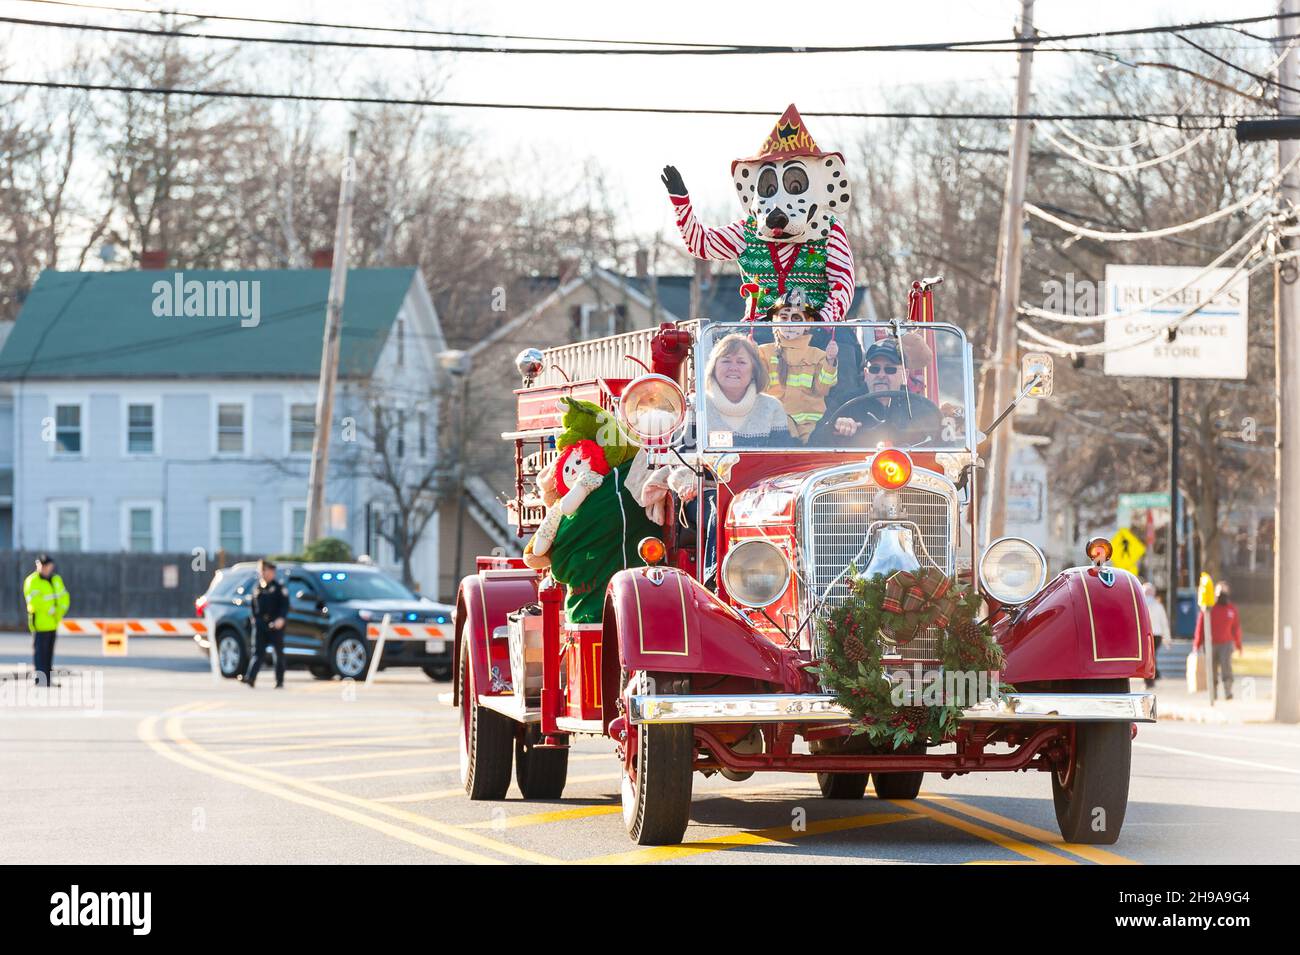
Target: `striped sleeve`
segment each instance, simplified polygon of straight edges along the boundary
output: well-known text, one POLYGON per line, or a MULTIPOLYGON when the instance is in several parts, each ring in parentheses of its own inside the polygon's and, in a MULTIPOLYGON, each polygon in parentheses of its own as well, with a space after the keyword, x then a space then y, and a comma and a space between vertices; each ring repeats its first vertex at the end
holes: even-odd
POLYGON ((744 248, 743 220, 718 228, 705 227, 696 218, 688 196, 669 196, 674 208, 675 220, 689 253, 696 258, 721 261, 738 259, 744 248))
POLYGON ((838 322, 845 319, 852 305, 856 282, 853 256, 847 235, 839 221, 833 225, 827 241, 827 279, 831 289, 829 297, 819 313, 822 320, 838 322))

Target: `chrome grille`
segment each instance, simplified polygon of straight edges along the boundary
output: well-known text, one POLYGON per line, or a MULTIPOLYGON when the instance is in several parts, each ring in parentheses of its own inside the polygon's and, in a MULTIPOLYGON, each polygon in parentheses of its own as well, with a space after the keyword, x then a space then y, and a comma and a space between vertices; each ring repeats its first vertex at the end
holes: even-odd
MULTIPOLYGON (((873 519, 872 502, 877 489, 874 485, 860 485, 813 493, 809 515, 812 529, 809 574, 816 596, 824 596, 819 616, 842 603, 848 592, 848 575, 841 576, 847 565, 855 559, 858 571, 864 570, 872 556, 872 548, 868 548, 858 557, 873 519), (839 577, 839 582, 827 589, 839 577)), ((922 540, 915 545, 916 555, 923 565, 931 563, 952 574, 952 502, 949 497, 936 491, 911 486, 898 492, 904 512, 900 519, 916 524, 922 540)), ((907 658, 932 659, 937 656, 937 636, 926 633, 912 640, 897 652, 907 658)))

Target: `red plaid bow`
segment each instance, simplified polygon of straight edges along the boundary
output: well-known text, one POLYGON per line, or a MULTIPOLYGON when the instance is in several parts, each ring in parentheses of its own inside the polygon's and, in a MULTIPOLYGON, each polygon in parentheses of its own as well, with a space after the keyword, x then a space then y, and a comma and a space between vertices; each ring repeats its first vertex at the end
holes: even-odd
POLYGON ((915 617, 918 622, 917 629, 947 626, 955 608, 958 595, 954 591, 954 581, 938 568, 932 566, 913 572, 896 571, 886 582, 882 608, 887 612, 915 617))

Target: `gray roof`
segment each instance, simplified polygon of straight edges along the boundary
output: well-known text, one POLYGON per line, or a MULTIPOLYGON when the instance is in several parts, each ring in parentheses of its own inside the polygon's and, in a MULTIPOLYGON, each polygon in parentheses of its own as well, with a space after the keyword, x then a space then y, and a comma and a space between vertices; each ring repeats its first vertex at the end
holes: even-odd
MULTIPOLYGON (((322 270, 185 270, 183 282, 257 282, 260 322, 244 328, 239 317, 170 317, 155 315, 164 292, 156 283, 173 284, 174 271, 44 272, 33 287, 0 354, 0 380, 90 378, 283 377, 317 378, 319 370, 330 271, 322 270)), ((347 379, 369 376, 403 302, 418 274, 415 268, 351 269, 348 274, 342 322, 340 376, 347 379)), ((251 303, 252 286, 246 286, 246 302, 251 303)))

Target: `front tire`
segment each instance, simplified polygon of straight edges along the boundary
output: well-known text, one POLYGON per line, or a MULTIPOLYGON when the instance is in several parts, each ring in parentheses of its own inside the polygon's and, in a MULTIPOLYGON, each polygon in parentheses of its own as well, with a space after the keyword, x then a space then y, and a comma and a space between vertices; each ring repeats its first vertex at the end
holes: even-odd
MULTIPOLYGON (((1066 771, 1056 770, 1052 775, 1053 795, 1059 830, 1066 843, 1112 845, 1118 840, 1126 813, 1131 772, 1132 732, 1129 722, 1110 723, 1079 723, 1074 725, 1075 740, 1073 765, 1066 771)), ((1072 688, 1075 692, 1128 693, 1128 680, 1078 682, 1072 688)))
POLYGON ((543 748, 539 746, 538 734, 534 728, 529 728, 523 735, 516 738, 514 749, 516 782, 525 799, 559 799, 565 787, 569 752, 568 748, 543 748))
POLYGON ((315 679, 327 681, 333 679, 335 675, 333 668, 327 665, 311 664, 308 668, 311 674, 315 679))
POLYGON ((436 682, 441 682, 448 681, 451 677, 452 673, 450 665, 427 665, 421 668, 425 674, 432 680, 436 682))
POLYGON ((689 724, 642 724, 634 728, 637 734, 635 777, 630 775, 625 763, 620 787, 625 827, 632 841, 639 845, 675 845, 681 842, 689 822, 694 766, 694 730, 689 724))
POLYGON ((330 652, 330 664, 334 673, 344 680, 362 680, 366 676, 370 660, 370 648, 365 638, 352 631, 346 631, 334 640, 330 652))
POLYGON ((837 799, 854 800, 863 798, 868 783, 869 773, 817 773, 817 781, 823 797, 829 799, 837 799))
POLYGON ((230 679, 236 678, 247 670, 249 658, 247 645, 242 635, 230 628, 218 632, 216 639, 216 648, 219 668, 223 677, 230 679))
POLYGON ((504 799, 510 785, 515 723, 502 714, 479 705, 467 645, 463 649, 460 662, 461 697, 460 774, 462 783, 469 798, 476 801, 504 799))

